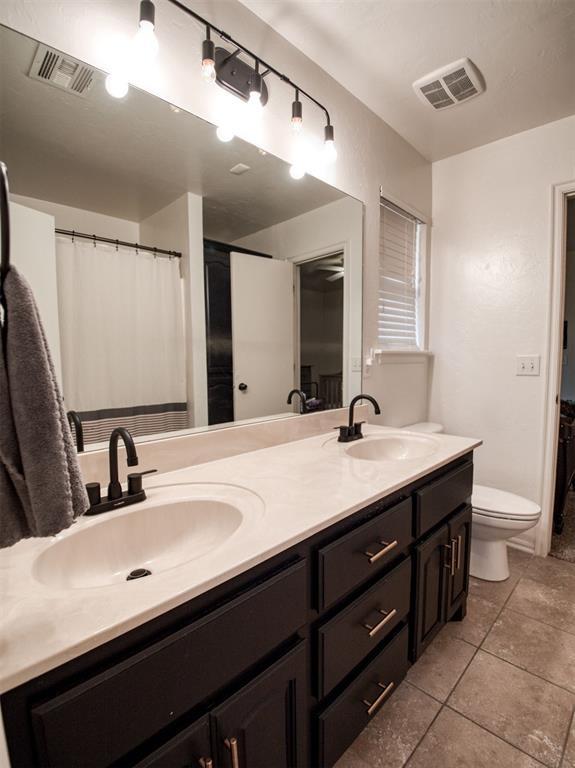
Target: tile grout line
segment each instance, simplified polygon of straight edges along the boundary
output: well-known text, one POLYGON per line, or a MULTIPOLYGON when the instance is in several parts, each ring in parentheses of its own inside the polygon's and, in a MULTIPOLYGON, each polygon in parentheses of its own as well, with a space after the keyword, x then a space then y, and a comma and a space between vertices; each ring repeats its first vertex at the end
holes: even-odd
MULTIPOLYGON (((454 713, 462 717, 469 722, 483 730, 509 746, 525 755, 539 764, 548 768, 554 768, 548 763, 544 762, 540 759, 535 757, 517 745, 509 741, 501 735, 496 733, 489 728, 475 721, 469 716, 446 704, 445 707, 454 713)), ((561 756, 558 764, 556 768, 560 767, 561 756)))
POLYGON ((566 736, 564 742, 559 765, 563 768, 563 764, 567 747, 571 733, 571 730, 575 721, 575 707, 574 707, 569 723, 566 736))

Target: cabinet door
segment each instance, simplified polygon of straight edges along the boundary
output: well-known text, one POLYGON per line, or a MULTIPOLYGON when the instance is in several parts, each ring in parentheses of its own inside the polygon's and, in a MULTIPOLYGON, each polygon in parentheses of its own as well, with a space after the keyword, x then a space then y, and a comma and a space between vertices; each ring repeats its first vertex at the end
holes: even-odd
POLYGON ((207 715, 183 730, 176 736, 157 750, 136 764, 135 768, 212 768, 213 764, 211 754, 209 720, 207 715))
POLYGON ((212 723, 217 743, 218 768, 303 768, 307 751, 307 718, 306 654, 304 645, 300 645, 212 712, 212 723))
POLYGON ((447 578, 449 574, 450 560, 449 534, 448 525, 444 526, 415 547, 415 625, 414 629, 413 654, 414 660, 418 658, 421 653, 445 623, 446 617, 447 578))
POLYGON ((468 590, 472 516, 472 508, 468 505, 453 517, 449 522, 450 555, 447 606, 447 618, 450 619, 453 615, 463 604, 466 598, 468 590))

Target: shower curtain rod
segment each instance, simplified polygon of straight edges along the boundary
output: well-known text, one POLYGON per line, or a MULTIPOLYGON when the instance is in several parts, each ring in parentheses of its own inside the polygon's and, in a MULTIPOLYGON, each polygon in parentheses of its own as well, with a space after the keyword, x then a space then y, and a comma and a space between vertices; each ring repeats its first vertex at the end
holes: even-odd
POLYGON ((142 245, 137 243, 132 243, 121 240, 104 237, 93 234, 92 235, 71 230, 56 228, 55 231, 58 234, 72 237, 72 239, 77 238, 81 238, 94 241, 94 243, 101 242, 113 245, 120 246, 153 253, 154 255, 165 256, 176 258, 181 258, 182 254, 176 251, 167 250, 151 246, 142 245))

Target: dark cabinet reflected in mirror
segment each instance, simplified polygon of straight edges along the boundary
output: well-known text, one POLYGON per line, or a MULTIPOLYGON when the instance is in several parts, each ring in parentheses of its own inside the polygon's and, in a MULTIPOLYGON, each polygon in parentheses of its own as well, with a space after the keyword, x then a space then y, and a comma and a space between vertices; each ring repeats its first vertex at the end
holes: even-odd
POLYGON ((309 175, 297 181, 289 177, 289 164, 237 138, 227 144, 217 140, 214 126, 147 93, 131 88, 125 100, 111 99, 104 89, 104 74, 91 68, 90 86, 78 93, 40 77, 39 63, 53 52, 43 44, 0 26, 0 158, 9 165, 11 185, 12 259, 34 289, 65 398, 66 409, 80 415, 85 448, 105 442, 115 426, 126 426, 138 438, 169 436, 178 431, 299 414, 299 400, 287 404, 287 394, 295 387, 305 392, 310 411, 340 407, 361 389, 361 339, 363 204, 309 175))

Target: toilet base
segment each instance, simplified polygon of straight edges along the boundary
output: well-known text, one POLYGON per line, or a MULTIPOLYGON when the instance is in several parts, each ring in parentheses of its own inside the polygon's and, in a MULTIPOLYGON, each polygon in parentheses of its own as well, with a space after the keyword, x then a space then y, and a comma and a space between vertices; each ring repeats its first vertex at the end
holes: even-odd
POLYGON ((470 575, 476 578, 488 581, 505 581, 510 575, 508 562, 507 545, 505 540, 484 540, 472 537, 470 565, 470 575))

